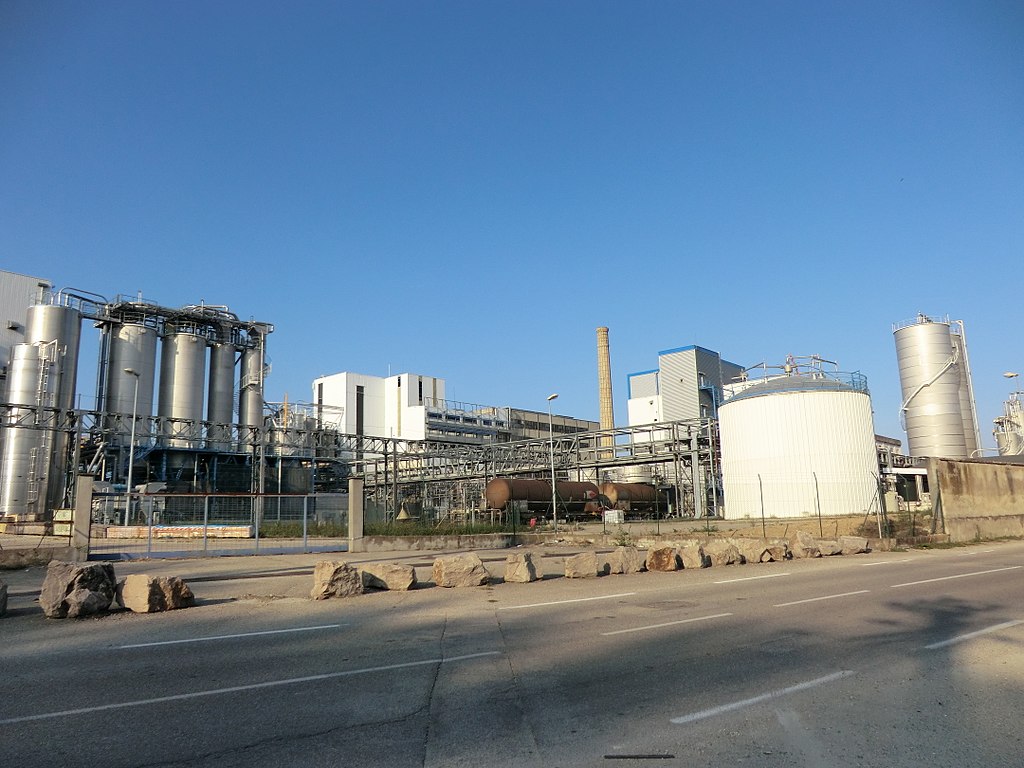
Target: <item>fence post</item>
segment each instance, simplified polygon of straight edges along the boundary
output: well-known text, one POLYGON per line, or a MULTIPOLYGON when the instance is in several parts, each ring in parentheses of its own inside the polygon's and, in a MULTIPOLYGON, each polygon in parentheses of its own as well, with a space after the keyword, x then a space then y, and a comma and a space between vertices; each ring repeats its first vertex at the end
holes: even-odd
POLYGON ((302 507, 302 527, 303 547, 304 551, 308 551, 307 525, 308 517, 308 506, 309 496, 305 495, 303 498, 302 507))
POLYGON ((360 552, 363 548, 363 528, 364 500, 363 496, 364 482, 361 478, 349 478, 349 485, 348 543, 348 552, 360 552))
POLYGON ((204 557, 207 553, 208 539, 209 509, 210 498, 208 495, 204 495, 203 500, 203 551, 204 557))

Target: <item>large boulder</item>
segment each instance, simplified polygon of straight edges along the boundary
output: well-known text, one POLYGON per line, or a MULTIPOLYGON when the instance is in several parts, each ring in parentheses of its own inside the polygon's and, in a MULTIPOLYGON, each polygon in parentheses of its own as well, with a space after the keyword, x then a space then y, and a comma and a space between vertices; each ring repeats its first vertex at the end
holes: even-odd
POLYGON ((843 554, 843 548, 839 542, 835 540, 818 540, 818 546, 821 556, 831 556, 843 554))
POLYGON ((865 553, 870 552, 870 548, 868 539, 860 536, 845 535, 838 538, 838 543, 841 548, 844 555, 865 553))
POLYGON ((179 577, 161 577, 144 574, 133 574, 118 582, 117 602, 126 609, 139 613, 148 613, 179 609, 194 606, 195 597, 188 585, 179 577))
POLYGON ((473 587, 489 584, 489 574, 479 557, 475 554, 470 553, 436 558, 433 564, 432 572, 433 580, 437 586, 449 588, 460 587, 473 587))
POLYGON ((60 561, 51 561, 48 566, 39 601, 45 615, 49 618, 75 618, 103 612, 108 610, 116 594, 116 580, 112 564, 106 563, 76 563, 60 561))
POLYGON ((660 571, 665 572, 680 570, 680 559, 676 547, 657 547, 649 550, 646 559, 646 567, 648 571, 660 571))
POLYGON ((737 547, 733 544, 727 541, 712 540, 707 542, 704 546, 704 553, 709 560, 712 566, 730 565, 742 563, 742 557, 737 547))
POLYGON ((359 570, 362 575, 362 582, 364 589, 399 591, 407 591, 413 589, 417 583, 417 579, 414 567, 410 565, 383 562, 381 563, 370 563, 359 566, 359 570))
POLYGON ((358 595, 363 593, 363 578, 359 571, 344 561, 318 561, 314 568, 314 585, 311 591, 311 598, 319 600, 334 597, 346 597, 358 595))
POLYGON ((599 568, 595 551, 588 551, 573 555, 565 558, 565 578, 594 578, 598 576, 599 568))
POLYGON ((816 538, 810 534, 802 530, 796 532, 796 543, 793 552, 794 556, 805 558, 814 558, 821 557, 822 553, 816 538))
POLYGON ((645 566, 644 558, 637 547, 631 546, 619 546, 610 553, 608 560, 608 572, 614 574, 627 574, 638 573, 644 570, 645 566))
POLYGON ((684 569, 699 569, 710 565, 702 545, 698 542, 684 544, 678 550, 678 556, 684 569))
POLYGON ((8 588, 6 583, 0 580, 0 617, 4 616, 7 610, 8 594, 8 588))
POLYGON ((507 555, 505 563, 504 581, 508 583, 530 583, 539 579, 543 575, 534 561, 532 552, 515 552, 507 555))

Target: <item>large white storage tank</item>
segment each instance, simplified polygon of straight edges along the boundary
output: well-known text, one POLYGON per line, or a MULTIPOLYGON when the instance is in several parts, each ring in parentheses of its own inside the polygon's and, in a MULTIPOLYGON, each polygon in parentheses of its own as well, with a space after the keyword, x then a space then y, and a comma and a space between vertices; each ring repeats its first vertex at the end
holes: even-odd
POLYGON ((877 507, 877 462, 870 398, 864 376, 854 373, 827 373, 817 370, 811 373, 796 373, 743 383, 719 408, 724 502, 724 514, 727 519, 754 517, 788 518, 821 515, 865 514, 877 507))

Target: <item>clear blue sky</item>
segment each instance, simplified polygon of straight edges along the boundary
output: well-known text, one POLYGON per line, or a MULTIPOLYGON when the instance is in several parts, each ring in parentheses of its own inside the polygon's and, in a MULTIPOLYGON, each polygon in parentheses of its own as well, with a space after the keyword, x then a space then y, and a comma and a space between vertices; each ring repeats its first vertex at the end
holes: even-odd
POLYGON ((559 392, 558 412, 597 419, 595 327, 609 325, 618 422, 625 423, 626 374, 657 367, 657 350, 699 343, 742 365, 815 352, 868 375, 879 431, 899 437, 899 386, 890 324, 924 311, 965 320, 985 445, 1010 386, 1001 373, 1024 368, 1021 340, 1024 204, 1024 4, 1008 2, 557 2, 83 2, 4 0, 0 3, 0 267, 106 295, 135 294, 174 307, 203 300, 273 324, 268 399, 308 400, 313 377, 344 370, 383 375, 408 371, 445 377, 451 398, 544 410, 548 393, 559 392))

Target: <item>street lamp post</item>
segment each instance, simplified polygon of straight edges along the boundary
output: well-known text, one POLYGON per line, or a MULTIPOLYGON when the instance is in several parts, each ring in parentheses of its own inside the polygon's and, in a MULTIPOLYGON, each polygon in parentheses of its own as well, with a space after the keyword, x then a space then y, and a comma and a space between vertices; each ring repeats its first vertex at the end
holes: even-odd
POLYGON ((551 475, 552 511, 554 532, 557 533, 557 505, 554 456, 553 426, 551 402, 558 398, 558 394, 554 393, 547 397, 549 421, 549 444, 551 475))
POLYGON ((124 525, 127 526, 129 522, 132 484, 136 430, 138 397, 140 373, 131 368, 123 368, 124 373, 131 375, 134 379, 134 390, 131 428, 127 475, 126 506, 124 520, 124 525))

